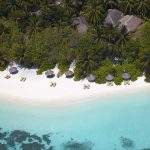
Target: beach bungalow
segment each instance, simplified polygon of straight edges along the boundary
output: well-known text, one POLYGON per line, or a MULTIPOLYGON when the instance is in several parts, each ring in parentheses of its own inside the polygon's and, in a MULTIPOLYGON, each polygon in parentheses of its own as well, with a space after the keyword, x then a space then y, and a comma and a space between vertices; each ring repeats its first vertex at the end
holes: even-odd
POLYGON ((18 72, 17 68, 15 67, 11 67, 9 70, 10 74, 17 74, 18 72))
POLYGON ((118 24, 119 20, 123 17, 123 13, 120 11, 116 9, 109 9, 106 17, 104 21, 104 25, 108 25, 109 24, 113 25, 113 27, 116 27, 118 24))
POLYGON ((86 22, 85 17, 81 16, 79 17, 75 17, 73 20, 73 27, 74 25, 79 33, 83 33, 87 31, 88 27, 87 20, 86 22))
POLYGON ((67 79, 68 78, 72 78, 74 75, 75 74, 71 71, 69 70, 65 73, 67 79))
POLYGON ((96 79, 94 75, 92 74, 89 75, 89 77, 88 75, 86 79, 90 82, 95 82, 95 78, 96 79))
POLYGON ((45 72, 46 77, 49 78, 53 78, 55 75, 53 71, 51 70, 49 70, 45 72))
POLYGON ((113 86, 114 76, 111 74, 109 74, 105 77, 107 85, 110 86, 110 85, 113 86))
POLYGON ((129 73, 125 72, 122 74, 122 78, 124 82, 124 85, 128 84, 129 86, 130 84, 131 77, 129 73))
POLYGON ((135 32, 138 28, 143 22, 143 20, 142 19, 137 17, 138 16, 131 15, 127 15, 125 16, 119 20, 119 26, 121 27, 122 26, 126 26, 126 27, 128 31, 129 32, 135 32))

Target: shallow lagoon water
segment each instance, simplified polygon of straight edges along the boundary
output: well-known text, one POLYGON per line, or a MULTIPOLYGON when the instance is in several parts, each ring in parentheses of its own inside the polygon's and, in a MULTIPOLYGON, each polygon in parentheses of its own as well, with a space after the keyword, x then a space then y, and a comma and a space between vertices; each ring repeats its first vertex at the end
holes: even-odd
MULTIPOLYGON (((0 103, 0 127, 5 131, 21 130, 29 132, 33 134, 41 135, 51 133, 51 138, 52 144, 56 150, 60 150, 63 149, 63 144, 69 141, 75 141, 78 143, 86 143, 90 144, 90 149, 86 148, 83 150, 123 150, 127 149, 140 150, 144 148, 150 148, 150 90, 138 92, 116 95, 95 98, 85 101, 69 103, 65 105, 54 105, 50 103, 46 104, 27 103, 3 98, 1 98, 0 103), (123 143, 124 140, 127 143, 123 143)), ((78 148, 72 149, 65 149, 68 150, 82 150, 78 148)))

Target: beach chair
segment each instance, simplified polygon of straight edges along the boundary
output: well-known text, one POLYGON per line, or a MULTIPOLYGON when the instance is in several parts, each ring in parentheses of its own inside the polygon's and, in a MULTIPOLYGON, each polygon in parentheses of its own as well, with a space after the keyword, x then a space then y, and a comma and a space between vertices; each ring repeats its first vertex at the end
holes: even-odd
POLYGON ((12 77, 10 75, 6 75, 5 78, 8 79, 12 77))
POLYGON ((87 87, 84 83, 83 88, 84 89, 88 88, 87 87))
POLYGON ((21 77, 20 81, 23 81, 24 77, 21 77))
POLYGON ((24 77, 23 80, 24 83, 26 81, 26 77, 24 77))
POLYGON ((124 85, 128 84, 127 83, 124 79, 124 85))
POLYGON ((113 86, 113 82, 110 82, 110 85, 113 86))
POLYGON ((90 90, 90 85, 89 84, 86 85, 88 90, 89 88, 90 90))
POLYGON ((56 87, 56 82, 53 82, 53 87, 56 87))
POLYGON ((50 85, 51 88, 53 86, 53 82, 51 82, 50 85))

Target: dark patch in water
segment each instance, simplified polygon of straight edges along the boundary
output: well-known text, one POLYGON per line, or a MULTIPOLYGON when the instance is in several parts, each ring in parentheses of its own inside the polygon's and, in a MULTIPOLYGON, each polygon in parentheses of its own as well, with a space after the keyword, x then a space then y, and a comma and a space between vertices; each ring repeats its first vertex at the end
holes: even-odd
POLYGON ((28 144, 23 143, 20 148, 22 148, 22 150, 40 150, 45 149, 44 144, 40 144, 36 142, 32 142, 34 143, 26 143, 28 144))
POLYGON ((120 138, 121 146, 126 149, 128 150, 133 149, 134 149, 135 145, 134 146, 134 141, 132 141, 132 140, 122 136, 120 138))
POLYGON ((30 137, 30 134, 28 132, 17 130, 13 130, 15 131, 12 131, 9 137, 10 137, 16 142, 20 143, 24 141, 26 141, 26 139, 30 137))
POLYGON ((63 149, 64 150, 92 150, 93 144, 91 141, 78 142, 73 140, 72 138, 71 140, 67 142, 62 145, 63 149))
POLYGON ((1 128, 0 133, 0 150, 7 150, 11 149, 16 150, 54 150, 54 148, 51 144, 50 134, 48 134, 41 136, 41 137, 35 134, 31 135, 30 133, 23 131, 19 130, 15 130, 11 132, 3 132, 1 128))
POLYGON ((7 150, 7 145, 3 144, 0 143, 0 150, 7 150))
POLYGON ((42 136, 43 140, 49 145, 51 142, 50 138, 50 134, 46 134, 42 136))
POLYGON ((42 141, 41 137, 40 137, 35 134, 33 135, 31 135, 30 138, 36 140, 37 140, 40 144, 42 141))
POLYGON ((8 133, 6 132, 0 132, 0 140, 5 138, 6 137, 8 133))

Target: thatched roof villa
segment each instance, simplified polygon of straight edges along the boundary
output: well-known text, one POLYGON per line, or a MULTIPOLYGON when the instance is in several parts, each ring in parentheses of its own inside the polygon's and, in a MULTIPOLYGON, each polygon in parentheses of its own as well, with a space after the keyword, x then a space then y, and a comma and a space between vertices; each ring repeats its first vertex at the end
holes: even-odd
POLYGON ((114 26, 112 27, 116 27, 118 24, 119 18, 120 20, 123 16, 123 13, 120 11, 116 9, 109 9, 106 17, 104 23, 105 25, 110 24, 114 26))
POLYGON ((113 25, 113 27, 117 27, 117 26, 121 27, 122 26, 126 26, 126 27, 128 31, 129 32, 133 32, 137 30, 139 26, 143 23, 143 20, 140 18, 136 16, 132 15, 127 15, 123 16, 125 15, 119 10, 115 9, 109 9, 107 13, 107 15, 104 22, 104 25, 108 25, 109 24, 113 25))
POLYGON ((143 20, 142 19, 137 17, 138 16, 131 15, 127 15, 125 16, 119 20, 119 26, 126 26, 126 27, 128 31, 128 32, 132 32, 136 31, 139 26, 143 23, 143 20))

